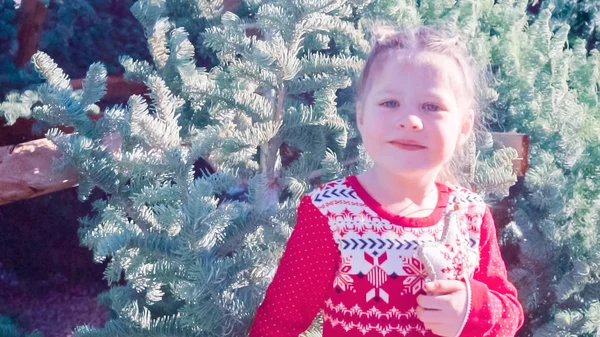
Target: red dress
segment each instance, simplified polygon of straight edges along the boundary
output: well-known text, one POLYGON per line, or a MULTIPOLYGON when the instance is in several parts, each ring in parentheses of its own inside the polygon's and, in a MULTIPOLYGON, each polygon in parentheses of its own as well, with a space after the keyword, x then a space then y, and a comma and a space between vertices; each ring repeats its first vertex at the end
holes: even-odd
MULTIPOLYGON (((437 336, 424 327, 415 314, 417 296, 425 293, 423 289, 427 275, 423 263, 416 253, 421 242, 439 239, 446 209, 453 209, 456 204, 463 206, 460 215, 460 231, 468 248, 467 256, 477 267, 467 271, 471 292, 471 305, 461 336, 513 336, 523 323, 523 310, 517 299, 516 289, 507 279, 505 266, 499 251, 494 222, 487 206, 478 195, 466 189, 438 184, 438 204, 430 216, 422 218, 406 218, 390 214, 368 194, 354 175, 322 186, 302 199, 298 212, 298 218, 274 278, 267 290, 264 301, 258 310, 249 337, 296 337, 307 329, 321 309, 323 313, 323 337, 347 336, 374 337, 384 336, 423 337, 437 336)), ((452 263, 458 273, 464 267, 452 263)))

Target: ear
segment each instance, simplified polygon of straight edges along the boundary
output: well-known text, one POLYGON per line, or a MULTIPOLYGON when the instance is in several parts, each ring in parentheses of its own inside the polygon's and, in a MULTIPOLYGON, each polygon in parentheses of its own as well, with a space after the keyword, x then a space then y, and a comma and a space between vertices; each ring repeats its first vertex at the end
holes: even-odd
POLYGON ((462 147, 469 138, 473 130, 475 113, 473 109, 469 109, 465 115, 461 123, 460 128, 460 133, 457 142, 458 147, 462 147))
POLYGON ((362 129, 364 122, 364 105, 362 101, 360 100, 359 99, 356 103, 356 118, 357 126, 360 132, 362 133, 362 129))

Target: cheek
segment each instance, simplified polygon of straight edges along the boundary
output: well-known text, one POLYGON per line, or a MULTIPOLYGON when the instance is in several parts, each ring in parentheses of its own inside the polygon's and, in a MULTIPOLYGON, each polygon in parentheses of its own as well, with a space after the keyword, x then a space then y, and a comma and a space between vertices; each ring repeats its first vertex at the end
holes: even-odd
POLYGON ((364 138, 368 138, 373 140, 382 139, 386 131, 386 126, 385 119, 381 118, 381 116, 369 115, 365 115, 362 122, 361 133, 364 138))
POLYGON ((438 151, 446 156, 452 155, 457 146, 457 143, 459 139, 459 134, 458 125, 450 124, 443 124, 445 125, 440 125, 435 129, 439 130, 433 135, 435 139, 435 143, 439 143, 438 151))
POLYGON ((367 115, 364 119, 362 124, 359 130, 361 135, 363 145, 365 149, 370 155, 374 155, 375 153, 379 151, 385 141, 385 136, 386 134, 385 127, 382 123, 381 120, 367 115))

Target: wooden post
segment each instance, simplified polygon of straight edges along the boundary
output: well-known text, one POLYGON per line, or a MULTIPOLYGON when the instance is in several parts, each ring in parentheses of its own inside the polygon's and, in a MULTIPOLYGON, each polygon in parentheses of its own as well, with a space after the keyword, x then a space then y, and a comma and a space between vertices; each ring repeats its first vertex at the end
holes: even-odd
POLYGON ((514 133, 507 133, 493 132, 492 134, 494 141, 494 148, 497 149, 504 147, 511 147, 517 150, 518 157, 513 163, 513 169, 515 173, 518 177, 524 177, 526 172, 528 168, 529 160, 528 162, 529 150, 529 136, 524 134, 514 133))
POLYGON ((529 160, 529 136, 524 134, 512 133, 492 133, 494 141, 494 149, 506 147, 516 148, 518 155, 517 159, 513 161, 513 170, 517 176, 517 183, 510 188, 509 195, 495 205, 491 205, 491 209, 497 229, 502 229, 513 220, 513 206, 514 197, 523 187, 523 183, 526 172, 528 168, 529 160))
POLYGON ((38 50, 40 37, 41 37, 43 25, 46 17, 47 9, 39 0, 22 0, 18 15, 18 35, 17 35, 19 46, 14 60, 16 67, 20 68, 26 65, 30 60, 33 54, 38 50))

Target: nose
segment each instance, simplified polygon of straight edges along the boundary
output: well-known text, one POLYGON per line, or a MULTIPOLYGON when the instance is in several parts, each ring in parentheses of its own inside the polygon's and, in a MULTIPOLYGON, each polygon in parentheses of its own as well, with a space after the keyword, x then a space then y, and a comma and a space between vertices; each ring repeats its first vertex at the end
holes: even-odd
POLYGON ((400 122, 399 124, 400 128, 405 129, 411 129, 417 131, 419 131, 423 129, 423 124, 421 119, 417 116, 413 115, 409 115, 407 118, 403 118, 400 122))

